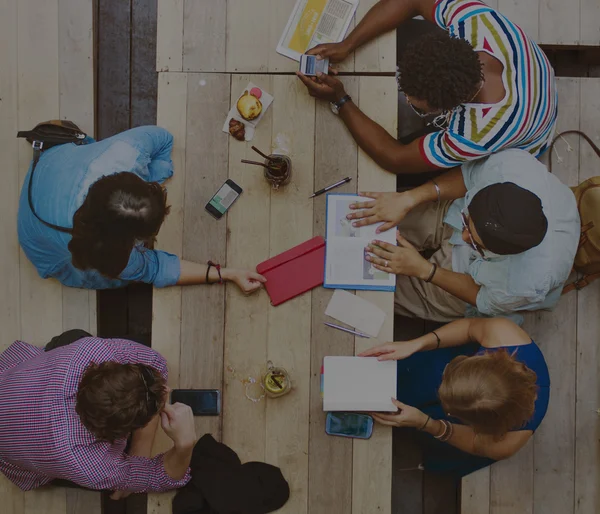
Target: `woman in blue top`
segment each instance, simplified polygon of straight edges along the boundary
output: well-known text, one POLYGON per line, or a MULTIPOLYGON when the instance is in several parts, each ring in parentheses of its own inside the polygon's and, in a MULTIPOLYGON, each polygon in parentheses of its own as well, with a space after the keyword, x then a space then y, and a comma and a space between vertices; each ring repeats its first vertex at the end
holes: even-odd
MULTIPOLYGON (((219 273, 215 267, 183 260, 167 252, 148 249, 146 245, 153 242, 169 210, 166 191, 161 184, 173 175, 173 164, 170 157, 173 144, 172 134, 158 127, 148 126, 132 129, 99 142, 87 137, 84 145, 66 144, 45 150, 36 168, 32 185, 32 201, 36 212, 45 222, 72 229, 70 233, 61 232, 45 225, 35 217, 28 204, 28 192, 31 170, 25 179, 21 194, 18 217, 18 236, 23 250, 43 278, 54 277, 66 286, 94 289, 120 288, 133 281, 150 283, 157 287, 198 284, 219 281, 219 273)), ((223 281, 232 281, 246 294, 258 289, 266 279, 251 271, 224 268, 220 270, 223 281)))
POLYGON ((423 432, 421 439, 424 456, 424 470, 448 472, 460 477, 513 455, 526 444, 543 419, 548 407, 550 382, 547 366, 540 349, 523 330, 506 318, 468 318, 455 321, 435 331, 411 341, 388 343, 363 352, 360 356, 376 356, 380 360, 398 360, 397 398, 394 402, 398 408, 398 413, 390 414, 374 413, 374 418, 380 423, 395 427, 411 427, 423 432))

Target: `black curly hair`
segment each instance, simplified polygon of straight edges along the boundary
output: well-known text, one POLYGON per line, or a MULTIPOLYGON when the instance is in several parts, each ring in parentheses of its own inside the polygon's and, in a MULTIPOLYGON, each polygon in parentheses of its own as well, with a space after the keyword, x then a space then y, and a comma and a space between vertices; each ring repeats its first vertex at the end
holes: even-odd
POLYGON ((427 33, 409 44, 399 61, 400 87, 405 94, 427 102, 433 111, 449 111, 464 103, 472 100, 483 78, 482 67, 476 52, 468 41, 455 37, 443 32, 427 33))

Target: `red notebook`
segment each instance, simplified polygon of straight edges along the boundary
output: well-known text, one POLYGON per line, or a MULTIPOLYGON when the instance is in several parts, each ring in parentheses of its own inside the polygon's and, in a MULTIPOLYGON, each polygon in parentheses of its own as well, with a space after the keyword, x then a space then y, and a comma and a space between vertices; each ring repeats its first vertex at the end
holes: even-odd
POLYGON ((266 277, 267 281, 265 286, 273 306, 278 305, 323 284, 324 278, 325 254, 325 239, 319 236, 311 239, 258 265, 257 272, 266 277))

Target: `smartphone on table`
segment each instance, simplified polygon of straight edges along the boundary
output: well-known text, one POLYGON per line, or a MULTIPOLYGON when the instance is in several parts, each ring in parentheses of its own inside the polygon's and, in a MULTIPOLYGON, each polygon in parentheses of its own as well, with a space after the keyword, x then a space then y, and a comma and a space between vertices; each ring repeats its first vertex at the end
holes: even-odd
POLYGON ((319 73, 328 74, 329 64, 329 58, 321 59, 317 59, 317 56, 313 55, 309 55, 303 54, 300 58, 300 71, 303 75, 310 76, 315 76, 319 73))
POLYGON ((374 422, 372 417, 366 414, 351 412, 328 412, 326 419, 326 434, 331 435, 354 438, 368 439, 372 436, 374 422))
POLYGON ((194 416, 214 416, 219 415, 221 410, 220 391, 215 389, 208 390, 190 389, 176 389, 171 392, 171 403, 181 403, 191 407, 194 416))
POLYGON ((231 180, 229 178, 213 196, 206 205, 205 208, 211 215, 217 219, 223 218, 223 216, 237 199, 243 191, 241 187, 231 180))

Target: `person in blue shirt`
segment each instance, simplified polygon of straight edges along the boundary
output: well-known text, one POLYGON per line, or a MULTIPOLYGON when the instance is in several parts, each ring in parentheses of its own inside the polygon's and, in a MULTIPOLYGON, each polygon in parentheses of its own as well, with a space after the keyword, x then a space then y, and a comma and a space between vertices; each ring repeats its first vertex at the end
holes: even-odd
POLYGON ((467 316, 512 316, 515 320, 523 318, 515 312, 552 308, 557 304, 564 284, 571 272, 580 237, 580 219, 575 198, 572 191, 530 154, 522 150, 509 149, 453 169, 417 188, 401 193, 364 193, 369 198, 350 207, 357 210, 348 216, 358 226, 384 222, 377 230, 382 231, 398 226, 398 246, 376 241, 368 247, 367 258, 377 269, 397 275, 395 302, 396 314, 443 322, 467 316), (434 252, 428 259, 419 253, 427 250, 434 252))
MULTIPOLYGON (((32 186, 32 202, 37 215, 46 222, 71 230, 67 233, 45 226, 33 213, 28 202, 28 192, 31 170, 25 179, 21 194, 18 216, 18 236, 21 247, 42 278, 56 278, 65 286, 94 289, 121 288, 132 282, 145 282, 161 287, 219 282, 218 267, 186 261, 168 252, 148 248, 155 238, 169 210, 166 189, 161 185, 173 175, 173 164, 170 157, 174 139, 168 131, 155 126, 146 126, 129 130, 98 142, 88 137, 83 145, 67 144, 54 147, 43 152, 35 171, 32 186)), ((223 281, 233 281, 245 294, 259 289, 266 279, 253 271, 222 268, 221 275, 223 281)))
POLYGON ((380 345, 363 352, 360 356, 397 361, 397 397, 393 400, 398 410, 396 413, 372 413, 374 419, 383 425, 415 429, 415 435, 423 450, 422 468, 432 472, 447 473, 458 478, 513 455, 527 443, 541 423, 548 409, 550 393, 550 378, 546 362, 540 349, 524 330, 506 318, 469 318, 455 321, 417 339, 380 345))

